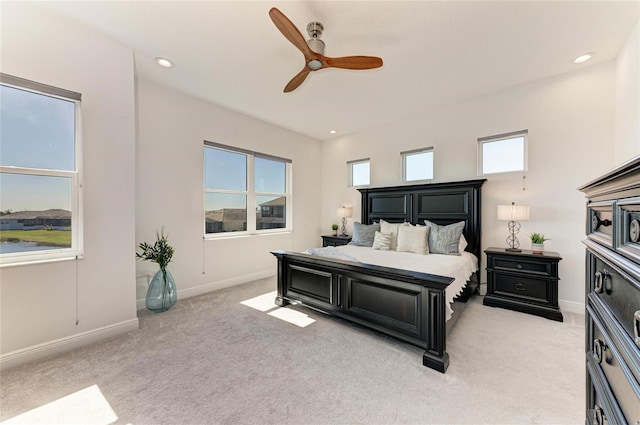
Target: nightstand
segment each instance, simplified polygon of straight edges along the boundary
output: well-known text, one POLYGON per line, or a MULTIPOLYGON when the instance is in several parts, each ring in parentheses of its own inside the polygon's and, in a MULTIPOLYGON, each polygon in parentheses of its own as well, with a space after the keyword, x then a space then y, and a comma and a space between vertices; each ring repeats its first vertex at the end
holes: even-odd
POLYGON ((347 245, 352 239, 352 237, 347 235, 345 236, 322 235, 323 247, 332 246, 336 246, 347 245))
POLYGON ((492 247, 484 251, 487 257, 487 292, 484 298, 483 304, 488 306, 505 308, 541 316, 552 320, 563 321, 563 317, 558 304, 558 266, 561 256, 554 252, 545 252, 541 254, 535 254, 531 251, 512 252, 505 249, 492 247))

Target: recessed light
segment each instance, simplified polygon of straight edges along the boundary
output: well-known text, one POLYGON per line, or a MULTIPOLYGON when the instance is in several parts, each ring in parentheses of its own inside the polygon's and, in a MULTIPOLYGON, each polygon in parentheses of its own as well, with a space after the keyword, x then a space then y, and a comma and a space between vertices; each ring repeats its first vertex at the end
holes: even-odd
POLYGON ((166 58, 160 57, 156 57, 155 59, 157 63, 161 66, 166 68, 170 68, 173 67, 173 62, 170 60, 166 58))
POLYGON ((578 64, 583 63, 591 59, 591 58, 596 54, 591 52, 589 53, 585 53, 577 57, 574 61, 574 63, 578 64))
POLYGON ((338 132, 335 130, 330 130, 329 133, 331 134, 335 134, 338 132))

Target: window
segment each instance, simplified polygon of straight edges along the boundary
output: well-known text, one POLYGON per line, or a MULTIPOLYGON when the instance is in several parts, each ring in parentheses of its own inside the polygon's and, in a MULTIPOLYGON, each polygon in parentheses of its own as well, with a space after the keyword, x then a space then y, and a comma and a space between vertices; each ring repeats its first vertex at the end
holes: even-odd
POLYGON ((350 179, 349 184, 351 186, 361 186, 370 184, 370 162, 369 158, 346 162, 348 163, 350 179))
POLYGON ((405 181, 428 180, 433 179, 433 148, 430 147, 411 151, 401 152, 403 164, 402 163, 403 173, 403 180, 405 181))
POLYGON ((80 94, 0 73, 0 241, 0 264, 5 265, 35 261, 76 257, 82 254, 81 224, 80 131, 80 94))
POLYGON ((284 159, 205 141, 204 154, 205 234, 224 234, 232 232, 252 233, 273 231, 272 229, 290 229, 290 199, 289 180, 291 161, 284 159))
POLYGON ((488 137, 478 139, 479 145, 479 171, 480 175, 518 171, 526 171, 527 130, 488 137))

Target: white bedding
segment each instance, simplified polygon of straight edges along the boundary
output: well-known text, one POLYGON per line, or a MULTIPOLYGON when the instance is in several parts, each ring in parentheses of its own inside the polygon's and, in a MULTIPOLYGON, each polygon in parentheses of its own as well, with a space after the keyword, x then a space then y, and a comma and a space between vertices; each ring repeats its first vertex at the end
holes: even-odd
POLYGON ((372 248, 352 245, 335 247, 341 252, 354 258, 363 263, 396 268, 450 277, 455 279, 446 290, 447 320, 451 317, 452 311, 451 304, 456 296, 460 294, 468 279, 478 268, 478 260, 474 255, 468 252, 463 252, 460 256, 435 254, 424 255, 407 252, 373 250, 372 248))

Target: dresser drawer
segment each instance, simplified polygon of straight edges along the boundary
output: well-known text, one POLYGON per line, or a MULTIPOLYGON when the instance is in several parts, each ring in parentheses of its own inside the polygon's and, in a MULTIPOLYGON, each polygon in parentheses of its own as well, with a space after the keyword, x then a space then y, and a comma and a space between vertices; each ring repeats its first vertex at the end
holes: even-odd
POLYGON ((613 201, 602 201, 600 202, 592 202, 588 204, 587 219, 587 233, 588 237, 608 247, 613 248, 613 232, 614 227, 613 218, 614 205, 613 201))
POLYGON ((587 306, 586 324, 590 337, 590 347, 588 347, 587 356, 591 356, 595 367, 599 368, 604 374, 618 405, 628 422, 634 424, 640 421, 640 385, 638 381, 638 370, 633 371, 633 365, 627 364, 621 350, 625 348, 616 338, 614 334, 609 334, 606 324, 606 319, 600 317, 591 306, 587 306))
POLYGON ((640 197, 619 200, 616 207, 618 211, 616 215, 618 219, 616 228, 617 236, 616 250, 623 255, 640 265, 640 197))
POLYGON ((517 259, 501 257, 492 257, 490 267, 496 270, 500 270, 522 272, 531 272, 538 273, 542 275, 549 276, 552 274, 552 263, 532 260, 528 258, 517 259))
POLYGON ((588 254, 589 275, 587 277, 588 286, 587 291, 596 295, 610 310, 613 315, 625 330, 628 336, 640 348, 640 285, 637 281, 618 266, 613 265, 610 261, 606 260, 590 250, 588 254))
POLYGON ((587 388, 586 425, 602 425, 606 424, 611 425, 628 424, 607 382, 603 372, 598 366, 592 356, 587 352, 587 388))

